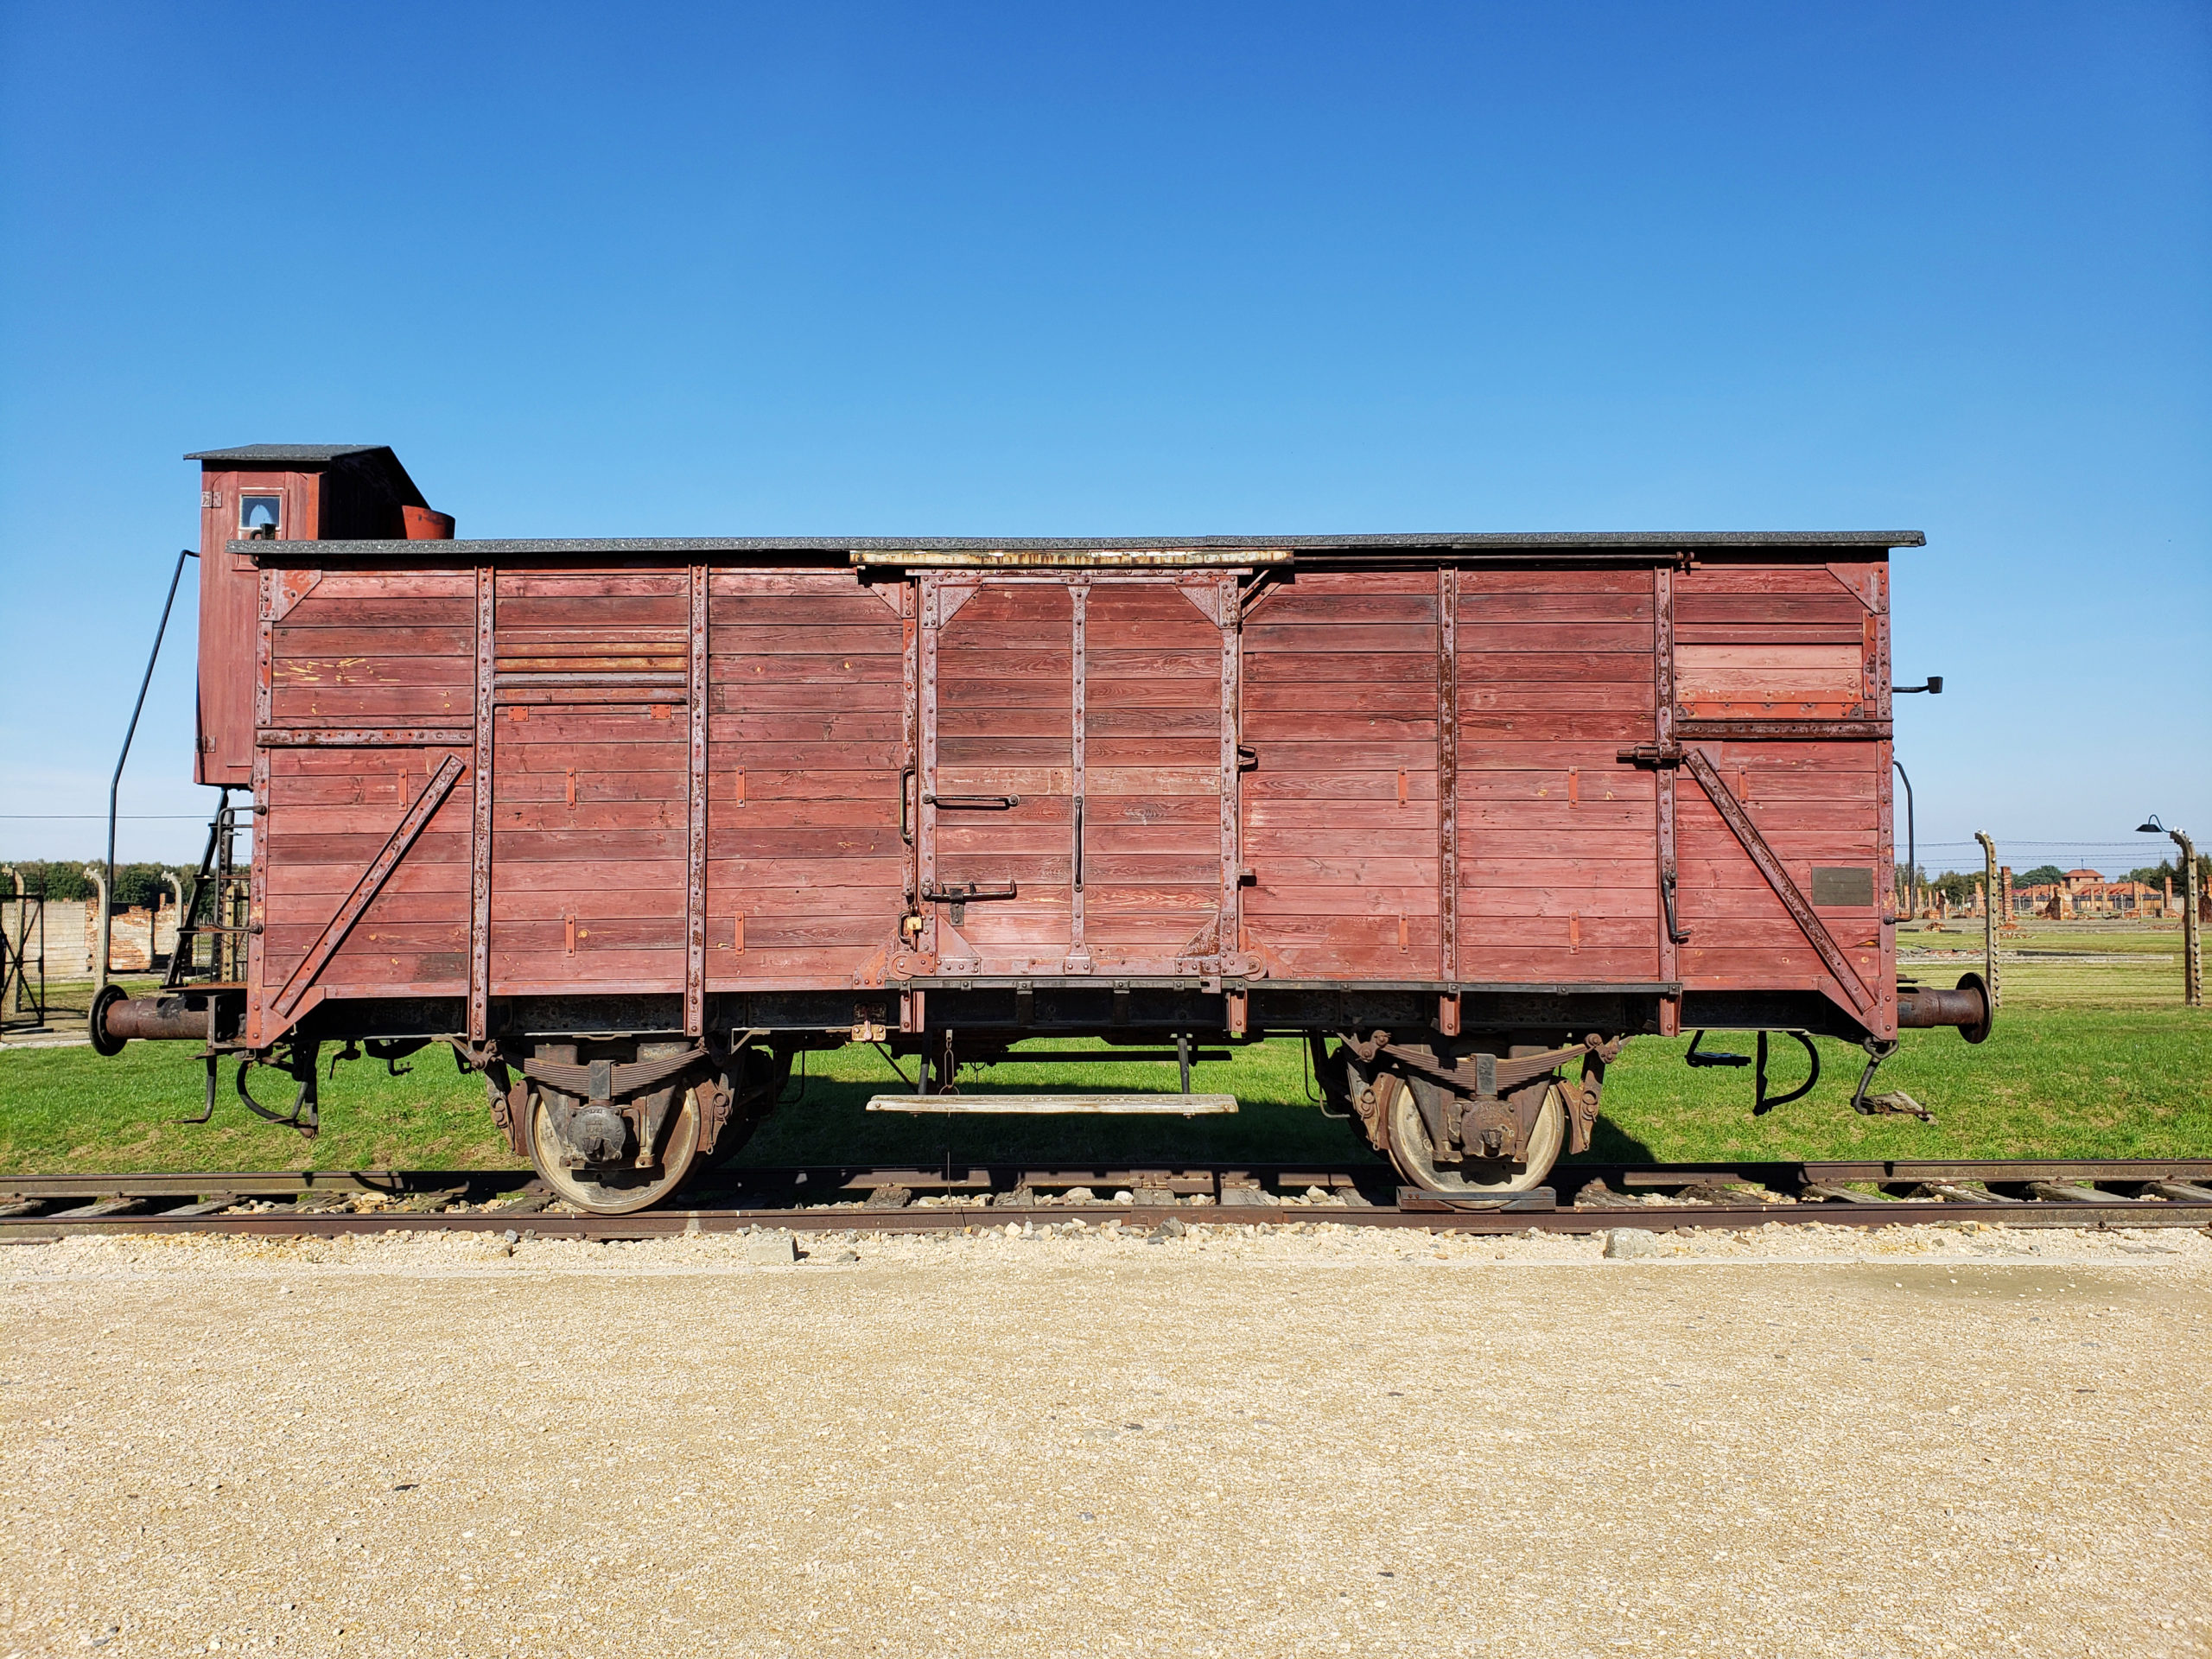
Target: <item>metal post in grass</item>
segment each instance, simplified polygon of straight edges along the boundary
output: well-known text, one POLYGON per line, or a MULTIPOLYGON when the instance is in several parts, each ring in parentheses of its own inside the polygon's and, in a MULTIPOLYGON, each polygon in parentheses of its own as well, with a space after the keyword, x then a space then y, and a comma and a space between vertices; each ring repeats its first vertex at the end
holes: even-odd
POLYGON ((2202 1007, 2202 972, 2200 914, 2200 882, 2197 857, 2191 837, 2183 830, 2164 827, 2154 812, 2138 830, 2138 833, 2164 833, 2178 846, 2183 868, 2184 1002, 2187 1007, 2202 1007))
POLYGON ((1985 851, 1984 905, 1985 922, 1985 976, 1990 1010, 1993 1014, 2002 1006, 1997 950, 1999 925, 1997 898, 1999 871, 1998 854, 1993 839, 1985 832, 1975 831, 1975 837, 1985 851))

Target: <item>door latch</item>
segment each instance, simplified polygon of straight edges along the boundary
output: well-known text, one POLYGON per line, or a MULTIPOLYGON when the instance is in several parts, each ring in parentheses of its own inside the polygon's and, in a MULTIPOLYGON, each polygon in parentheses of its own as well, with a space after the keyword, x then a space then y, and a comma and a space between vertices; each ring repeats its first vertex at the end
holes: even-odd
POLYGON ((920 896, 925 901, 948 905, 950 909, 948 919, 956 928, 964 923, 966 905, 973 901, 1014 899, 1018 896, 1017 883, 1009 881, 1001 885, 988 885, 977 883, 958 883, 924 887, 920 896))

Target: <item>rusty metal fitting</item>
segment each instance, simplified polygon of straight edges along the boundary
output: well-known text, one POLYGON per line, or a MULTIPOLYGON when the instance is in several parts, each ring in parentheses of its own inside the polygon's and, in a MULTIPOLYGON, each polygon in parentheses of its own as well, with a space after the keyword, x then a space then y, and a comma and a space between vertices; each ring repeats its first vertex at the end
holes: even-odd
POLYGON ((1924 1029, 1948 1026, 1957 1027, 1967 1042, 1977 1044, 1987 1039, 1993 1023, 1991 1000, 1980 976, 1970 973, 1962 976, 1955 988, 1948 990, 1923 987, 1899 990, 1897 1022, 1901 1029, 1924 1029))
POLYGON ((109 1058, 120 1052, 127 1040, 206 1040, 210 1037, 209 1008, 207 999, 168 995, 143 1000, 130 999, 119 986, 109 985, 96 998, 90 1013, 89 1034, 96 1052, 109 1058))

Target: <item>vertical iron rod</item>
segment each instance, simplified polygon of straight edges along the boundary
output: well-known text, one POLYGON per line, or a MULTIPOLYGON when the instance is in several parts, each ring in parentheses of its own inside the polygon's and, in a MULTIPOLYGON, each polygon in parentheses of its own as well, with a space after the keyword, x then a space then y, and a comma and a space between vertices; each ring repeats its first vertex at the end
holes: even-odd
MULTIPOLYGON (((1900 762, 1893 760, 1893 766, 1905 785, 1907 798, 1908 836, 1907 904, 1909 918, 1916 918, 1918 907, 1916 846, 1913 790, 1909 775, 1900 762)), ((1986 904, 1994 898, 1986 894, 1986 904)))
POLYGON ((95 977, 95 994, 108 984, 113 902, 116 828, 119 784, 154 671, 185 561, 198 556, 193 550, 181 550, 173 573, 157 630, 111 781, 108 806, 105 861, 106 880, 101 899, 99 955, 95 977))

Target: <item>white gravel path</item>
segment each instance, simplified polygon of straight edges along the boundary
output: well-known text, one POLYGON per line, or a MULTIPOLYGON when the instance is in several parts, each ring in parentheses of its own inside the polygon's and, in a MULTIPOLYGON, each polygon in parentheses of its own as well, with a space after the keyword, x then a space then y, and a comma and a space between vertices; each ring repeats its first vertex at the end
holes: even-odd
POLYGON ((1317 1226, 1202 1230, 1170 1243, 1081 1234, 805 1238, 801 1266, 749 1266, 744 1240, 710 1236, 619 1246, 446 1236, 319 1242, 76 1240, 0 1249, 0 1655, 246 1652, 437 1655, 2191 1655, 2212 1653, 2212 1239, 2190 1233, 1807 1229, 1663 1243, 1656 1259, 1603 1262, 1595 1241, 1450 1238, 1317 1226))

